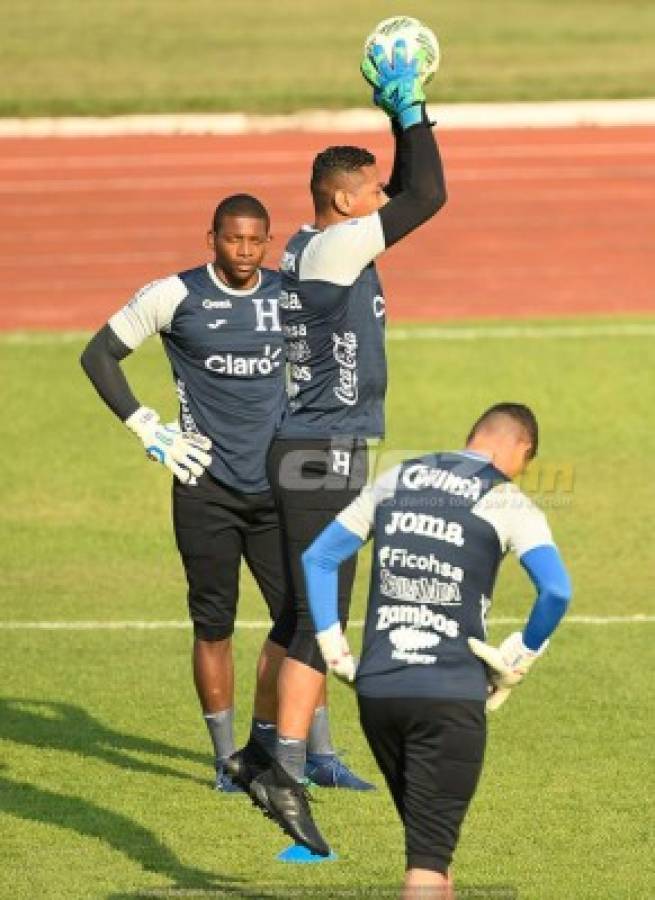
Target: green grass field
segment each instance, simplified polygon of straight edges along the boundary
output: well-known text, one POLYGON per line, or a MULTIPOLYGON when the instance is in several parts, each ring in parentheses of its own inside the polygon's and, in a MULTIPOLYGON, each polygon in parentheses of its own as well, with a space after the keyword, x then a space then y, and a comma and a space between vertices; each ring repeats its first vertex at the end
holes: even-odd
MULTIPOLYGON (((401 832, 385 789, 366 796, 321 791, 314 815, 338 852, 340 861, 315 867, 287 867, 273 858, 288 842, 241 797, 218 796, 210 790, 211 758, 189 675, 189 630, 6 630, 0 629, 0 897, 14 899, 167 896, 266 897, 263 886, 275 886, 278 896, 331 897, 338 887, 372 898, 400 882, 403 864, 401 832)), ((512 885, 522 900, 537 898, 647 898, 653 895, 652 817, 647 801, 652 788, 653 622, 604 625, 565 624, 527 684, 492 721, 486 768, 455 859, 460 886, 512 885)), ((554 492, 542 476, 540 495, 574 577, 573 615, 651 614, 655 586, 648 526, 655 506, 652 337, 586 338, 560 340, 390 341, 389 454, 459 446, 470 421, 484 406, 500 399, 519 399, 534 405, 542 422, 542 462, 565 473, 554 492)), ((5 443, 0 541, 3 574, 0 621, 179 620, 185 617, 184 585, 169 523, 166 471, 146 463, 135 440, 102 408, 77 365, 83 340, 33 335, 22 342, 0 337, 0 378, 5 388, 5 443)), ((174 413, 173 394, 161 350, 153 340, 126 363, 139 397, 164 412, 174 413)), ((360 772, 382 783, 356 724, 353 696, 336 684, 331 691, 335 737, 360 772)), ((239 738, 247 733, 254 662, 263 631, 241 629, 236 634, 239 738)), ((524 615, 532 595, 516 563, 508 560, 496 594, 496 616, 524 615)), ((262 619, 263 605, 245 576, 240 618, 262 619)), ((366 556, 359 571, 355 618, 363 616, 366 556)), ((500 639, 512 626, 495 625, 491 637, 500 639)))
POLYGON ((444 63, 431 97, 436 101, 641 97, 652 95, 655 78, 655 5, 649 0, 466 0, 443 0, 438 4, 425 0, 397 4, 375 0, 309 3, 304 0, 279 0, 275 3, 199 0, 26 0, 17 3, 1 0, 3 26, 0 32, 0 116, 244 110, 263 113, 309 108, 338 108, 369 103, 367 88, 356 72, 362 40, 380 18, 401 12, 422 17, 441 37, 444 63))

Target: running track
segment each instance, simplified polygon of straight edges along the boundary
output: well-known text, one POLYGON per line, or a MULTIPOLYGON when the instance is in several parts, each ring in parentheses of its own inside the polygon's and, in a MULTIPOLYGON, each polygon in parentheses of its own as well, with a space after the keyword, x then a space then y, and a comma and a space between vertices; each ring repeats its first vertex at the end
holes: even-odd
MULTIPOLYGON (((383 258, 380 265, 392 319, 441 319, 655 312, 655 128, 598 128, 444 132, 441 138, 450 196, 449 204, 434 220, 383 258)), ((311 215, 306 184, 313 154, 329 143, 360 143, 376 152, 385 173, 390 163, 390 142, 386 135, 284 134, 241 137, 136 137, 56 139, 5 139, 0 142, 0 270, 4 287, 0 299, 0 329, 94 329, 137 288, 154 278, 190 267, 207 258, 203 237, 215 202, 227 193, 246 191, 257 194, 271 209, 275 236, 268 261, 275 267, 284 239, 311 215)))

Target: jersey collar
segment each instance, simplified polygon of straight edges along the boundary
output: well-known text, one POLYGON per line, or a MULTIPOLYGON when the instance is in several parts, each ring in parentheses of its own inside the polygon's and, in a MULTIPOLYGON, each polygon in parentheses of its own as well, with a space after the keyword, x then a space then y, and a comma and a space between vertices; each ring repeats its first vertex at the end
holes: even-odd
POLYGON ((491 458, 487 455, 472 451, 466 450, 455 451, 456 454, 468 457, 473 459, 482 460, 488 462, 492 462, 491 458))
POLYGON ((218 289, 227 294, 234 296, 239 296, 244 297, 253 295, 260 289, 262 281, 262 272, 260 268, 258 271, 258 279, 256 285, 250 289, 234 289, 225 284, 217 275, 212 264, 208 263, 206 268, 209 276, 218 289))

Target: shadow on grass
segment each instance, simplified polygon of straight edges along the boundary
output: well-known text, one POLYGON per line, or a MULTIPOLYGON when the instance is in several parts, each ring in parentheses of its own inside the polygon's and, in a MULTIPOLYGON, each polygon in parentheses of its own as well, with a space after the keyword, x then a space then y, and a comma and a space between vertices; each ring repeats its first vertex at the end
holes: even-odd
POLYGON ((211 756, 150 739, 118 732, 100 723, 80 707, 61 702, 23 698, 0 697, 0 738, 29 746, 70 752, 100 760, 133 771, 187 780, 200 784, 208 784, 209 780, 202 779, 162 764, 142 761, 128 753, 144 753, 202 763, 210 767, 211 756))
POLYGON ((64 794, 60 794, 26 783, 0 776, 0 811, 20 819, 53 825, 76 832, 83 836, 99 839, 143 867, 144 871, 153 872, 171 879, 177 888, 189 889, 212 891, 220 887, 220 876, 193 867, 185 866, 153 833, 122 815, 91 802, 64 794))

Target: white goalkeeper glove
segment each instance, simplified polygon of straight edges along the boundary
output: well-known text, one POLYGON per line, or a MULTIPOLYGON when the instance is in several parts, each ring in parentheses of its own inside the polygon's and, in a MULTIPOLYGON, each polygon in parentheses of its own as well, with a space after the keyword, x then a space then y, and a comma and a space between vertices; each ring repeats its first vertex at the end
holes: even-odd
POLYGON ((538 651, 532 651, 523 644, 521 632, 514 632, 503 641, 498 648, 474 638, 469 638, 468 643, 472 652, 481 659, 490 669, 491 692, 487 700, 486 707, 488 711, 495 711, 502 705, 509 696, 513 688, 521 682, 531 667, 547 648, 549 641, 545 640, 538 651))
POLYGON ((194 432, 182 432, 177 422, 162 424, 157 413, 153 410, 146 407, 140 407, 124 422, 141 440, 150 459, 162 463, 183 483, 189 483, 192 478, 200 476, 211 462, 211 457, 206 451, 211 450, 211 439, 194 432))
POLYGON ((340 623, 336 622, 326 630, 317 633, 316 637, 322 655, 328 669, 343 682, 352 685, 356 676, 357 662, 351 652, 345 636, 342 631, 340 623))

